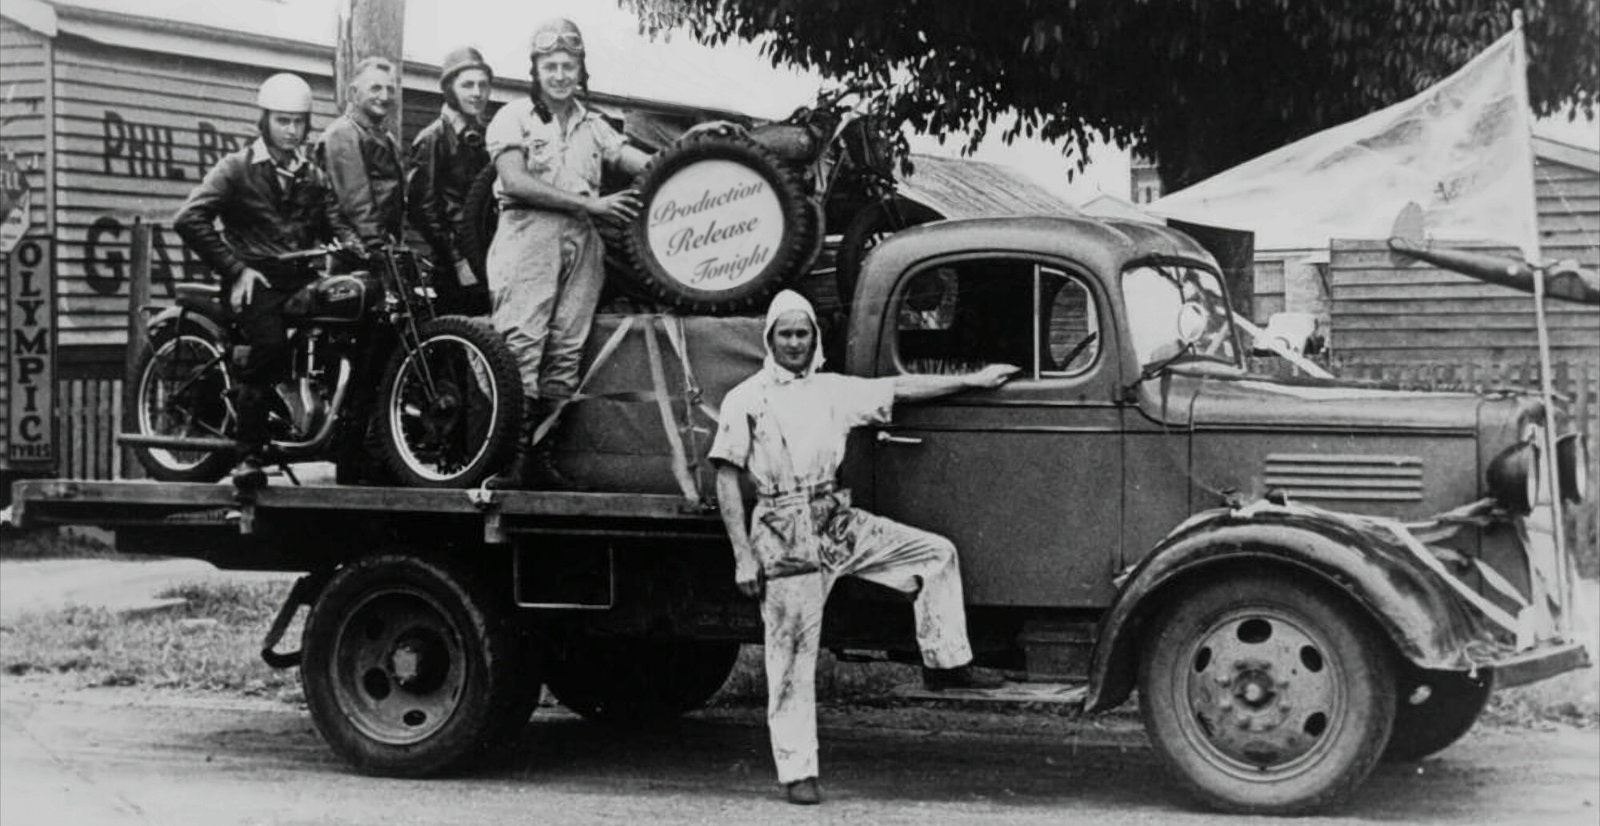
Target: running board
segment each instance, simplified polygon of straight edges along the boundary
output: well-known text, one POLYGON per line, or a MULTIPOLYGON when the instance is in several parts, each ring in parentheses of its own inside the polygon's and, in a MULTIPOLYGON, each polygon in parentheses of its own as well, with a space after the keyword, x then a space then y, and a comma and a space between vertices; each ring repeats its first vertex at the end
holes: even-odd
POLYGON ((993 689, 958 689, 930 690, 919 681, 900 685, 891 690, 891 695, 904 699, 996 703, 1048 703, 1064 705, 1083 705, 1088 693, 1088 686, 1084 683, 1010 682, 993 689))

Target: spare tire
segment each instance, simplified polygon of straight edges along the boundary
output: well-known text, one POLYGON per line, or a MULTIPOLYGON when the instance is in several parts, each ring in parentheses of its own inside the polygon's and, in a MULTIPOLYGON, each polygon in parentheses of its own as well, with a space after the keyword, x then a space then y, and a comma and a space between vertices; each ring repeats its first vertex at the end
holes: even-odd
MULTIPOLYGON (((499 206, 493 190, 497 175, 496 167, 489 165, 476 176, 465 197, 459 226, 460 254, 468 263, 475 275, 487 284, 489 280, 486 267, 487 254, 498 226, 499 206)), ((635 280, 626 276, 630 266, 626 256, 626 229, 599 222, 595 222, 605 244, 604 261, 606 278, 600 302, 604 306, 619 300, 653 300, 653 297, 642 294, 635 280)))
POLYGON ((696 314, 733 313, 760 306, 796 274, 805 270, 817 254, 819 221, 798 177, 766 150, 743 135, 702 134, 685 137, 656 155, 633 183, 644 205, 640 216, 628 226, 628 252, 633 265, 630 273, 645 293, 675 309, 696 314))
POLYGON ((490 244, 497 228, 499 209, 493 189, 497 176, 497 169, 491 164, 480 171, 471 184, 464 199, 458 230, 459 253, 469 264, 474 274, 487 284, 486 257, 490 244))

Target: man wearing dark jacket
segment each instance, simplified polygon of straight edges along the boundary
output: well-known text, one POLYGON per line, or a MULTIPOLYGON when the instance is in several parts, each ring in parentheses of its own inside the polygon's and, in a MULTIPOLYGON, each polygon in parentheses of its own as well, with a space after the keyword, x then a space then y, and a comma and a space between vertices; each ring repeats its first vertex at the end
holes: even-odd
POLYGON ((411 222, 429 244, 435 266, 434 284, 438 292, 437 308, 441 313, 488 314, 491 305, 485 281, 475 273, 461 250, 459 229, 465 197, 475 178, 489 163, 483 132, 487 122, 486 113, 493 72, 475 48, 465 47, 450 52, 444 60, 440 84, 445 101, 439 118, 422 130, 412 142, 407 204, 411 222))
POLYGON ((286 73, 272 76, 258 89, 259 137, 251 146, 224 156, 193 191, 174 219, 174 228, 194 252, 219 277, 248 353, 236 374, 235 405, 238 416, 237 438, 240 460, 231 477, 236 486, 248 489, 265 484, 261 455, 270 437, 267 426, 269 392, 287 367, 288 348, 281 306, 316 275, 307 268, 282 262, 277 256, 336 240, 358 248, 359 242, 340 210, 327 177, 300 151, 309 127, 312 91, 303 79, 286 73))
POLYGON ((404 158, 399 143, 388 130, 384 122, 394 104, 396 93, 396 73, 394 65, 385 58, 369 57, 357 63, 348 88, 348 105, 344 114, 334 120, 325 131, 319 143, 317 157, 330 179, 335 193, 348 219, 364 243, 373 244, 402 238, 404 211, 404 158))

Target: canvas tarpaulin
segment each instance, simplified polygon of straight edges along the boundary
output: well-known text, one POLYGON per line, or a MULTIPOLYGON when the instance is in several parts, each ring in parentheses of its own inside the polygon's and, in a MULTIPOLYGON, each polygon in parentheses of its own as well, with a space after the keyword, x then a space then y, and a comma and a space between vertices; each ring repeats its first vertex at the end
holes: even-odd
POLYGON ((1158 216, 1255 231, 1257 249, 1326 249, 1330 238, 1386 238, 1408 202, 1422 207, 1425 231, 1438 240, 1499 242, 1517 246, 1533 260, 1538 254, 1530 116, 1525 89, 1525 61, 1520 30, 1511 32, 1484 51, 1456 73, 1408 100, 1302 139, 1151 203, 1146 209, 1158 216))
POLYGON ((715 471, 706 458, 716 426, 716 415, 727 392, 761 368, 763 318, 597 314, 584 356, 583 383, 573 403, 565 409, 565 424, 556 431, 556 451, 563 468, 579 481, 600 491, 675 494, 698 500, 713 493, 715 471))

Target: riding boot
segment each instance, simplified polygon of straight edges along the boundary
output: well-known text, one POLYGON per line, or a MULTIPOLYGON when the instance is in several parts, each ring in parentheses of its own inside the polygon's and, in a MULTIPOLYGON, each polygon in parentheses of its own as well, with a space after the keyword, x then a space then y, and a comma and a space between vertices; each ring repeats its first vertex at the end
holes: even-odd
MULTIPOLYGON (((524 479, 526 488, 534 490, 586 491, 588 487, 576 481, 562 472, 556 462, 554 450, 557 427, 553 426, 542 440, 532 445, 524 479)), ((539 406, 537 422, 541 422, 557 410, 558 402, 542 401, 539 406)))
POLYGON ((484 488, 500 490, 525 488, 533 450, 533 441, 538 425, 542 419, 540 399, 524 396, 521 423, 514 458, 505 468, 483 482, 484 488))

